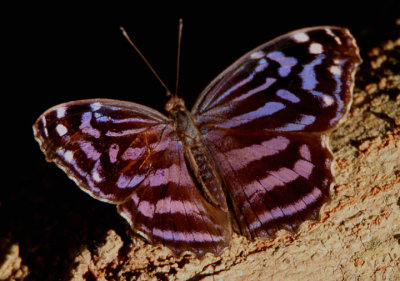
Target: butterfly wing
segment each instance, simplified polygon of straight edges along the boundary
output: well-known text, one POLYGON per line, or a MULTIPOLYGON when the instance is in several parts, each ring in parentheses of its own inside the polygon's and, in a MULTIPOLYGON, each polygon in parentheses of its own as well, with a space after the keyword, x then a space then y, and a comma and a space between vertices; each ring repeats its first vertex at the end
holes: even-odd
POLYGON ((214 207, 203 198, 185 163, 182 145, 179 141, 169 119, 160 113, 150 108, 133 103, 103 99, 78 101, 62 104, 47 110, 34 124, 34 135, 48 161, 54 161, 80 188, 99 200, 116 204, 121 215, 128 220, 134 230, 150 241, 167 245, 177 254, 190 249, 200 255, 206 252, 218 252, 230 242, 230 224, 227 213, 214 207))
POLYGON ((214 158, 216 165, 225 181, 228 195, 232 202, 234 214, 239 224, 241 232, 252 237, 270 237, 280 228, 295 230, 303 220, 318 217, 319 208, 329 197, 329 188, 332 180, 331 165, 332 157, 327 147, 323 132, 335 127, 349 108, 356 67, 360 61, 355 41, 346 29, 335 27, 315 27, 292 32, 265 44, 246 54, 218 76, 201 94, 192 111, 202 135, 203 142, 214 158))
POLYGON ((127 219, 138 232, 149 240, 162 243, 178 254, 189 250, 200 256, 207 252, 218 253, 230 244, 231 230, 229 214, 207 202, 196 186, 186 164, 184 153, 184 148, 181 142, 169 137, 162 154, 153 156, 149 159, 153 164, 153 168, 145 180, 138 185, 128 201, 118 206, 119 213, 127 219))
POLYGON ((330 167, 332 158, 321 136, 283 135, 279 133, 258 134, 254 133, 227 132, 220 130, 212 130, 202 139, 213 156, 227 185, 229 195, 232 199, 235 215, 242 233, 252 237, 272 237, 277 230, 283 228, 290 231, 295 231, 301 222, 307 219, 317 219, 319 208, 329 197, 329 189, 332 178, 330 167))
POLYGON ((48 161, 53 161, 62 169, 85 191, 97 199, 112 203, 117 203, 125 201, 137 184, 141 182, 148 173, 149 164, 146 159, 158 146, 163 137, 163 133, 169 125, 166 117, 150 108, 126 102, 100 99, 70 102, 56 106, 48 110, 40 116, 34 125, 34 135, 46 157, 48 161))
POLYGON ((284 35, 262 45, 246 54, 220 74, 203 92, 192 109, 192 113, 197 116, 198 126, 228 129, 289 132, 294 131, 321 132, 332 128, 346 112, 351 100, 351 94, 355 66, 360 61, 356 44, 353 38, 346 29, 335 27, 317 27, 300 30, 284 35))

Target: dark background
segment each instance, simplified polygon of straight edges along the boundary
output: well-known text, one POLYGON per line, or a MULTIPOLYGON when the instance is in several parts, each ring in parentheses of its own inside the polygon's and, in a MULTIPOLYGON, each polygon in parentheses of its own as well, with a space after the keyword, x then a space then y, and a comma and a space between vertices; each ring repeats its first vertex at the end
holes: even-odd
MULTIPOLYGON (((286 32, 303 27, 319 25, 336 25, 348 27, 356 38, 363 54, 383 38, 388 38, 387 30, 393 29, 394 21, 400 10, 399 0, 366 1, 269 1, 257 2, 243 1, 239 4, 227 3, 222 7, 200 1, 191 1, 190 5, 175 6, 155 3, 145 6, 140 5, 136 2, 114 2, 107 4, 74 3, 67 1, 43 4, 34 3, 17 5, 3 10, 8 18, 2 38, 4 63, 2 103, 3 129, 2 133, 4 158, 3 183, 0 189, 0 241, 18 242, 23 263, 31 270, 30 280, 52 280, 63 278, 70 265, 74 251, 88 243, 92 248, 110 227, 127 239, 125 222, 115 211, 113 206, 98 202, 79 190, 55 165, 46 163, 43 155, 33 137, 31 126, 41 113, 50 107, 60 103, 73 100, 100 97, 126 100, 149 105, 161 111, 166 100, 165 91, 121 34, 119 27, 124 26, 133 39, 172 91, 175 85, 178 18, 183 18, 184 24, 182 47, 182 57, 179 94, 186 99, 189 109, 202 89, 219 73, 241 55, 262 43, 286 32)), ((3 245, 0 249, 0 265, 5 254, 3 245)))

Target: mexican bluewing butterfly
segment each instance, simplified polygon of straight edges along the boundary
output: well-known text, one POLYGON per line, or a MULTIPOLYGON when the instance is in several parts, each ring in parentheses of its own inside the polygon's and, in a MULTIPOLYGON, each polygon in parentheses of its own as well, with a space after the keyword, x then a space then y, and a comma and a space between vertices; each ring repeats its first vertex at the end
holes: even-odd
POLYGON ((168 117, 153 109, 135 103, 108 99, 79 100, 58 105, 44 112, 33 126, 35 137, 48 161, 54 161, 84 191, 97 199, 117 205, 118 212, 129 222, 133 230, 149 241, 166 245, 178 255, 189 250, 200 256, 207 252, 218 253, 230 244, 232 230, 252 238, 270 238, 280 229, 295 231, 303 220, 318 218, 320 206, 329 199, 329 190, 333 177, 331 171, 332 156, 328 148, 325 133, 336 126, 348 110, 351 101, 355 70, 360 61, 355 41, 346 28, 323 26, 298 30, 279 37, 256 48, 243 56, 219 75, 203 90, 190 113, 186 108, 182 99, 173 95, 165 106, 168 117))

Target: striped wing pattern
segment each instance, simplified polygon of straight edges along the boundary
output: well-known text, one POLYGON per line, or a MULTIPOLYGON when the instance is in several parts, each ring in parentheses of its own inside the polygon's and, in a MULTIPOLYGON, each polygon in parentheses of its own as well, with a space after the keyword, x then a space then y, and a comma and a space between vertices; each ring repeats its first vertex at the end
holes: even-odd
POLYGON ((41 115, 34 125, 34 135, 47 159, 56 163, 83 190, 99 200, 117 205, 118 212, 128 221, 134 231, 149 241, 166 245, 178 255, 188 250, 201 257, 207 252, 218 254, 231 242, 232 220, 237 231, 251 238, 270 238, 281 228, 294 232, 303 220, 318 218, 320 206, 329 199, 329 190, 333 177, 331 171, 332 156, 328 148, 324 133, 338 124, 350 106, 355 70, 360 61, 355 41, 346 29, 324 26, 298 30, 268 42, 246 54, 220 74, 201 94, 190 113, 184 108, 182 99, 174 97, 168 103, 170 118, 150 108, 133 103, 106 99, 81 100, 55 106, 41 115), (218 199, 227 202, 213 203, 215 189, 225 191, 218 193, 218 199), (213 186, 205 186, 212 181, 213 186), (220 206, 230 206, 228 210, 220 206))
POLYGON ((346 29, 334 27, 319 27, 305 29, 284 35, 259 47, 245 55, 224 71, 203 91, 191 112, 196 115, 199 126, 209 126, 230 129, 283 132, 299 131, 304 132, 323 132, 335 126, 347 110, 351 100, 351 88, 355 67, 359 60, 357 47, 354 40, 346 29))
POLYGON ((332 178, 330 167, 332 156, 326 148, 324 139, 320 136, 304 136, 296 135, 286 136, 278 133, 260 134, 245 134, 228 132, 221 130, 215 130, 208 134, 204 141, 214 157, 226 182, 228 193, 234 204, 233 212, 239 224, 241 233, 253 238, 259 237, 264 238, 271 238, 277 230, 284 229, 294 232, 304 220, 318 218, 319 207, 329 198, 329 189, 332 178))
POLYGON ((215 208, 205 200, 196 185, 185 163, 182 144, 178 141, 169 119, 152 109, 132 103, 102 99, 85 100, 63 104, 50 109, 39 118, 34 126, 35 136, 48 161, 53 161, 61 168, 77 183, 80 188, 99 200, 116 204, 121 215, 127 219, 135 231, 150 241, 167 245, 178 254, 187 249, 201 256, 205 251, 217 253, 229 244, 231 233, 230 221, 227 213, 215 208))
POLYGON ((34 126, 34 133, 48 161, 53 161, 69 175, 82 189, 98 199, 106 202, 115 203, 124 202, 131 193, 134 187, 146 177, 151 164, 147 160, 149 154, 158 152, 163 133, 170 126, 167 118, 152 109, 126 102, 102 99, 95 99, 72 102, 59 105, 48 110, 38 119, 34 126))
POLYGON ((127 219, 135 230, 151 241, 159 242, 167 246, 179 255, 188 249, 193 252, 200 257, 206 252, 218 253, 229 244, 231 237, 231 230, 229 214, 207 202, 200 192, 189 172, 185 161, 183 144, 170 138, 166 141, 166 147, 162 154, 150 159, 153 164, 153 168, 147 178, 137 186, 128 201, 118 206, 119 213, 127 219))
POLYGON ((233 203, 233 212, 239 224, 241 232, 251 237, 271 238, 277 230, 283 228, 293 232, 303 220, 317 218, 320 207, 329 197, 329 188, 332 180, 331 165, 332 156, 327 146, 323 132, 335 127, 349 108, 355 69, 360 60, 357 47, 354 40, 346 29, 334 27, 319 27, 300 30, 284 35, 253 50, 242 57, 219 76, 203 91, 192 111, 203 134, 202 138, 205 145, 209 150, 226 184, 227 193, 233 203))

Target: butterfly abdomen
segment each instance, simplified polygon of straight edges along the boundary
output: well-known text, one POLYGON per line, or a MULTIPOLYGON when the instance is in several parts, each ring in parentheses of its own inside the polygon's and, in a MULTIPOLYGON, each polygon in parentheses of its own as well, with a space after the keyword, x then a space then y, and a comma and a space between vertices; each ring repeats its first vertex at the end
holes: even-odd
POLYGON ((183 109, 173 114, 173 119, 175 123, 175 128, 178 136, 185 148, 185 157, 192 172, 193 176, 207 201, 215 206, 228 212, 225 196, 222 185, 222 181, 219 176, 216 168, 208 151, 205 147, 201 140, 201 136, 189 112, 184 107, 183 109))
POLYGON ((222 185, 222 181, 218 175, 216 169, 210 160, 210 156, 208 152, 202 144, 198 144, 193 146, 186 150, 186 154, 193 171, 198 183, 200 183, 203 192, 206 198, 210 200, 213 204, 227 211, 225 195, 223 189, 222 185))

